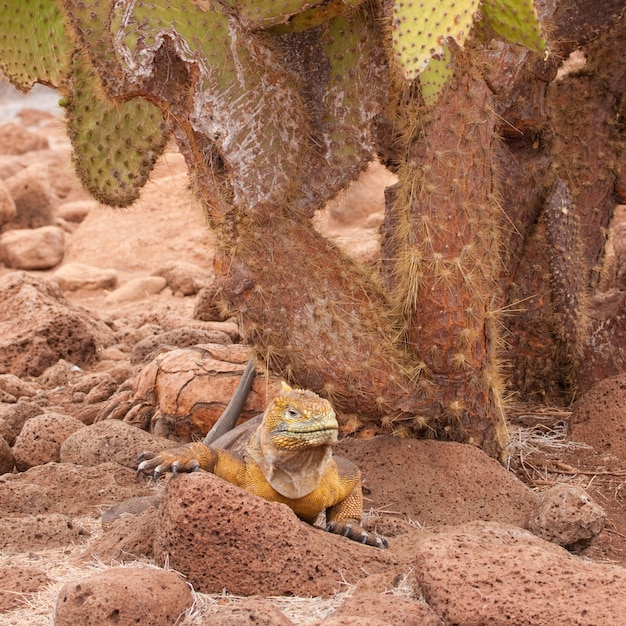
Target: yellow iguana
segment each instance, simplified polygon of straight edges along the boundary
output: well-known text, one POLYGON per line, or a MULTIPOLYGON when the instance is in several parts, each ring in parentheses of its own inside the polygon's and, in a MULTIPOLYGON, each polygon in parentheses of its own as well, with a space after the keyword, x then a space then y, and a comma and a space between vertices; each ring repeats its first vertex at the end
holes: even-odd
MULTIPOLYGON (((313 524, 321 512, 326 513, 326 530, 372 546, 386 548, 387 540, 361 528, 362 502, 361 475, 359 469, 349 460, 331 453, 338 436, 338 425, 334 411, 329 402, 311 391, 291 388, 285 385, 282 392, 269 403, 255 430, 250 435, 250 430, 255 424, 252 420, 219 438, 215 438, 229 427, 221 417, 204 441, 187 444, 155 455, 142 454, 136 473, 150 473, 155 479, 167 471, 177 472, 208 471, 267 500, 286 503, 300 519, 313 524), (242 432, 247 440, 245 447, 241 444, 242 432)), ((238 416, 237 405, 242 405, 250 383, 245 374, 225 414, 231 421, 238 416)), ((250 367, 245 371, 251 379, 254 369, 250 367)))

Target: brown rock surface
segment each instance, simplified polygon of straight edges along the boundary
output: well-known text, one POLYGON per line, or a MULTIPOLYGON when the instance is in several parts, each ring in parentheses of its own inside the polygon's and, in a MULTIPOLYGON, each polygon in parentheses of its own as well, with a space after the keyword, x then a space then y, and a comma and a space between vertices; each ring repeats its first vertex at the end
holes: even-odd
POLYGON ((62 357, 80 365, 95 361, 98 346, 103 344, 110 336, 109 329, 69 303, 64 297, 56 285, 21 272, 15 272, 0 278, 0 373, 8 372, 19 376, 30 375, 37 376, 62 357))
POLYGON ((17 213, 14 201, 4 181, 0 180, 0 226, 15 219, 17 213))
POLYGON ((528 527, 532 533, 543 539, 557 544, 573 551, 578 551, 590 545, 603 529, 606 521, 606 513, 580 486, 567 484, 557 484, 541 494, 539 505, 535 514, 531 516, 528 527))
POLYGON ((286 617, 276 606, 269 601, 259 597, 250 597, 252 598, 234 599, 216 609, 198 622, 198 626, 241 626, 245 624, 253 624, 257 626, 290 626, 294 623, 286 617))
POLYGON ((571 440, 583 442, 590 445, 599 452, 608 452, 626 461, 626 372, 602 380, 594 386, 577 401, 573 408, 570 424, 569 436, 571 440))
POLYGON ((150 452, 155 453, 177 445, 176 442, 155 436, 130 424, 115 420, 105 420, 75 431, 66 438, 60 449, 60 460, 64 463, 72 463, 85 466, 96 466, 106 462, 114 462, 127 467, 136 469, 138 456, 143 452, 150 452))
POLYGON ((168 286, 174 294, 182 296, 194 295, 205 286, 211 275, 211 272, 192 263, 184 262, 170 262, 155 272, 154 276, 160 276, 165 278, 168 286))
POLYGON ((65 584, 58 596, 54 620, 54 626, 75 626, 79 624, 84 626, 112 624, 119 626, 133 626, 137 624, 144 626, 171 626, 176 623, 180 615, 193 604, 193 598, 188 584, 175 572, 149 568, 127 567, 119 567, 103 571, 65 584))
POLYGON ((30 131, 21 124, 12 122, 0 125, 0 154, 6 154, 17 155, 36 150, 40 150, 48 148, 48 142, 45 137, 35 132, 30 131))
POLYGON ((14 404, 10 404, 0 405, 0 434, 11 447, 14 443, 16 438, 21 431, 26 421, 32 417, 42 414, 44 410, 41 406, 33 402, 27 401, 20 401, 14 404))
POLYGON ((82 526, 63 514, 49 514, 30 516, 0 518, 0 550, 7 553, 34 551, 63 547, 70 544, 82 542, 89 536, 89 532, 82 526))
POLYGON ((31 595, 39 591, 48 584, 50 580, 44 571, 37 567, 18 565, 12 565, 10 566, 0 567, 0 614, 4 613, 12 609, 23 606, 28 604, 31 595))
POLYGON ((235 595, 327 595, 341 588, 343 582, 353 583, 371 573, 398 568, 398 561, 391 552, 365 546, 315 528, 300 521, 286 505, 267 502, 208 473, 199 472, 181 476, 169 483, 158 513, 158 522, 155 534, 155 556, 160 564, 167 559, 171 567, 185 574, 196 590, 211 593, 219 593, 223 590, 235 595))
POLYGON ((0 475, 11 472, 13 469, 15 462, 13 454, 11 448, 2 436, 0 436, 0 475))
POLYGON ((527 531, 497 523, 474 522, 436 534, 418 544, 414 572, 417 584, 427 603, 448 623, 476 626, 487 624, 495 626, 519 626, 547 624, 610 626, 619 623, 626 610, 626 570, 620 567, 583 561, 557 546, 539 539, 527 531))
POLYGON ((83 467, 72 464, 51 463, 41 466, 37 466, 19 474, 5 474, 0 477, 0 516, 21 516, 48 513, 61 513, 69 516, 90 515, 98 515, 103 506, 113 504, 135 496, 152 494, 150 490, 143 482, 135 481, 135 474, 132 470, 113 463, 105 463, 95 467, 83 467))
MULTIPOLYGON (((332 614, 331 619, 335 620, 340 618, 338 622, 348 617, 370 618, 392 626, 442 626, 443 623, 437 614, 425 603, 410 598, 389 594, 358 594, 350 597, 332 614)), ((320 622, 320 626, 327 626, 328 619, 320 622)))
POLYGON ((75 417, 56 413, 45 413, 33 417, 26 421, 13 446, 13 453, 18 471, 24 471, 32 467, 50 462, 59 462, 61 446, 70 434, 84 427, 83 423, 75 417))
POLYGON ((55 192, 51 184, 48 165, 44 162, 38 162, 27 167, 5 181, 7 188, 13 199, 16 209, 16 217, 8 224, 10 228, 24 229, 37 228, 53 224, 54 220, 54 208, 58 202, 55 192))
POLYGON ((368 439, 345 439, 337 445, 336 452, 350 459, 360 468, 367 493, 367 507, 394 510, 426 527, 457 524, 475 520, 494 520, 525 527, 536 505, 536 495, 525 485, 493 459, 477 448, 452 442, 420 441, 385 436, 368 439), (408 467, 419 467, 419 479, 406 471, 408 467))
POLYGON ((8 267, 26 270, 43 270, 50 269, 58 265, 62 260, 65 248, 65 238, 63 229, 57 226, 41 226, 43 227, 10 230, 0 235, 0 258, 8 267))
POLYGON ((52 277, 52 280, 57 283, 63 291, 73 291, 79 289, 88 289, 92 290, 101 289, 112 289, 116 287, 118 280, 118 274, 116 270, 95 267, 79 263, 67 263, 57 270, 52 277))

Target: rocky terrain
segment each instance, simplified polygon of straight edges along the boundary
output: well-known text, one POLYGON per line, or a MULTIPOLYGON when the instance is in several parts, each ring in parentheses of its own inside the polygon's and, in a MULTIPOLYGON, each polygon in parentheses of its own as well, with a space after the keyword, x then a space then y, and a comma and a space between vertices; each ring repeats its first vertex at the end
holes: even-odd
MULTIPOLYGON (((618 624, 626 608, 626 517, 623 494, 626 471, 626 373, 608 378, 592 388, 571 409, 543 406, 510 408, 511 438, 504 466, 467 445, 395 438, 366 431, 342 439, 337 450, 362 468, 367 527, 389 537, 389 550, 366 547, 299 522, 285 506, 264 502, 206 473, 164 478, 156 486, 134 476, 138 453, 159 450, 204 433, 227 403, 249 356, 234 320, 222 319, 212 299, 212 241, 190 192, 184 162, 173 146, 162 159, 137 205, 119 212, 98 205, 81 188, 73 173, 62 122, 46 111, 29 108, 0 130, 0 624, 22 625, 129 624, 300 624, 341 625, 618 624), (100 517, 111 505, 141 496, 157 496, 143 512, 114 519, 100 517)), ((383 188, 390 175, 374 166, 362 181, 318 219, 318 228, 365 262, 376 260, 383 188)), ((279 381, 258 376, 243 415, 249 417, 262 410, 279 381)))

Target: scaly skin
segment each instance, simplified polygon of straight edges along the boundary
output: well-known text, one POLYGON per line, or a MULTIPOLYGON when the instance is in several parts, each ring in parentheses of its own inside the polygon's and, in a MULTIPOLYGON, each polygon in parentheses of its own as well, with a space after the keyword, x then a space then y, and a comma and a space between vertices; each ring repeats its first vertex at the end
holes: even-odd
POLYGON ((261 424, 252 436, 244 452, 239 453, 212 447, 203 442, 196 442, 165 451, 155 456, 142 455, 137 471, 151 474, 155 479, 168 470, 173 473, 205 470, 264 499, 288 505, 300 519, 313 524, 320 513, 326 512, 327 530, 365 544, 382 548, 387 547, 386 539, 367 532, 360 525, 362 510, 361 474, 357 467, 345 458, 332 455, 332 446, 337 442, 338 426, 334 411, 329 402, 310 391, 290 388, 284 384, 284 390, 266 407, 261 424))

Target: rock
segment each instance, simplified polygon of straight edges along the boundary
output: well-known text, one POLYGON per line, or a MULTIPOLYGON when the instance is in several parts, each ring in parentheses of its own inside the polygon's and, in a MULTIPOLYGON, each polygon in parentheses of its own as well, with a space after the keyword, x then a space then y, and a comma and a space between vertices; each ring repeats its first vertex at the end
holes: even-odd
POLYGON ((226 333, 218 330, 209 330, 190 328, 178 328, 148 337, 138 342, 133 348, 131 354, 131 364, 137 364, 142 363, 157 356, 156 351, 163 347, 174 348, 185 348, 194 346, 200 344, 217 344, 228 345, 232 343, 230 336, 226 333))
MULTIPOLYGON (((339 618, 344 619, 348 617, 370 618, 391 626, 440 626, 444 625, 439 617, 426 603, 393 594, 355 594, 347 598, 329 618, 335 620, 339 618)), ((320 626, 328 626, 328 620, 320 621, 320 626)), ((338 624, 343 622, 338 620, 338 624)))
POLYGON ((111 505, 135 496, 148 495, 152 493, 143 481, 136 481, 134 471, 114 463, 107 463, 94 467, 83 467, 70 464, 50 463, 45 465, 33 467, 26 472, 0 475, 0 516, 22 516, 47 513, 61 513, 69 516, 92 515, 104 505, 111 505))
POLYGON ((188 584, 177 573, 153 568, 125 567, 116 567, 66 583, 59 592, 54 617, 54 626, 98 625, 111 624, 118 626, 171 626, 176 623, 183 612, 193 604, 193 597, 188 584))
POLYGON ((84 428, 83 423, 75 417, 54 413, 45 413, 28 419, 17 438, 13 447, 16 468, 20 471, 24 471, 32 467, 50 462, 59 462, 61 445, 72 432, 84 428))
POLYGON ((0 226, 6 223, 11 222, 16 218, 17 212, 13 199, 4 181, 0 180, 0 226))
POLYGON ((12 564, 5 567, 0 567, 0 614, 4 613, 13 609, 29 606, 29 596, 41 590, 51 582, 46 573, 37 567, 12 564))
POLYGON ((403 439, 389 436, 379 436, 371 439, 344 439, 336 446, 336 452, 350 459, 360 468, 368 494, 368 505, 374 509, 388 507, 390 503, 405 502, 405 510, 398 511, 405 517, 426 526, 454 525, 473 520, 494 520, 525 527, 538 502, 538 496, 499 463, 475 447, 451 442, 403 439), (407 467, 420 467, 420 476, 406 480, 397 480, 407 467))
POLYGON ((15 463, 13 454, 11 448, 4 438, 0 435, 0 475, 12 472, 15 463))
POLYGON ((143 557, 153 559, 153 541, 157 520, 155 507, 151 507, 142 513, 135 515, 126 515, 119 518, 107 528, 103 535, 89 543, 88 547, 78 558, 78 562, 93 562, 94 559, 108 565, 118 564, 127 561, 135 561, 143 557))
POLYGON ((106 420, 76 430, 66 438, 60 450, 60 458, 62 463, 74 463, 78 465, 95 466, 108 461, 112 461, 133 469, 137 468, 137 457, 143 452, 156 453, 175 446, 176 443, 168 439, 156 437, 130 424, 116 420, 106 420))
POLYGON ((321 595, 326 596, 341 588, 346 583, 353 583, 369 574, 396 568, 396 559, 391 551, 379 550, 315 528, 299 520, 286 505, 263 500, 205 471, 180 476, 169 482, 158 512, 154 548, 157 562, 162 563, 167 559, 172 568, 184 574, 197 591, 208 593, 228 593, 238 595, 321 595))
POLYGON ((154 272, 153 276, 160 276, 166 279, 167 285, 175 295, 188 296, 198 293, 207 283, 209 272, 192 263, 184 262, 171 262, 154 272))
POLYGON ((42 407, 34 402, 22 401, 18 401, 16 404, 0 406, 0 434, 11 447, 14 443, 16 438, 21 431, 25 422, 32 417, 42 414, 44 411, 42 407))
POLYGON ((592 540, 603 530, 607 515, 605 511, 579 486, 566 484, 558 484, 542 493, 537 511, 531 518, 528 526, 529 530, 542 539, 553 542, 572 551, 579 551, 589 546, 592 540))
POLYGON ((59 359, 55 364, 45 369, 38 378, 39 383, 45 388, 49 389, 66 385, 71 384, 79 380, 83 374, 82 368, 64 359, 59 359))
POLYGON ((193 314, 194 319, 206 321, 224 321, 228 318, 224 313, 223 308, 220 304, 219 291, 217 284, 213 281, 199 291, 197 296, 193 314))
POLYGON ((600 381, 590 389, 575 403, 570 420, 569 438, 574 441, 583 442, 591 446, 598 452, 612 454, 626 462, 626 372, 600 381))
POLYGON ((63 291, 74 291, 80 289, 96 290, 101 289, 113 289, 117 286, 118 278, 118 274, 116 270, 110 269, 103 269, 79 263, 68 263, 61 266, 54 274, 51 279, 58 284, 63 291))
POLYGON ((240 626, 244 624, 253 624, 257 626, 292 626, 293 622, 286 617, 271 601, 258 597, 229 600, 227 604, 219 606, 210 614, 205 617, 202 621, 198 622, 198 626, 208 626, 216 624, 220 626, 240 626))
POLYGON ((117 304, 139 300, 158 294, 167 286, 166 278, 154 276, 149 277, 143 277, 132 279, 108 295, 105 300, 107 304, 117 304))
MULTIPOLYGON (((143 429, 148 429, 155 434, 180 441, 188 441, 195 435, 204 436, 222 413, 233 395, 251 353, 248 347, 240 345, 201 344, 192 348, 178 349, 160 354, 143 369, 132 383, 132 394, 126 389, 115 395, 99 414, 98 420, 113 418, 122 419, 143 429)), ((256 377, 241 414, 242 422, 264 411, 269 396, 274 397, 280 388, 280 380, 273 378, 269 380, 256 377)))
POLYGON ((45 137, 35 132, 30 131, 21 124, 11 122, 0 125, 0 154, 15 155, 19 155, 31 151, 47 149, 49 144, 45 137))
POLYGON ((58 217, 68 222, 79 223, 83 221, 89 213, 90 211, 98 209, 100 205, 97 201, 89 200, 74 200, 76 201, 65 202, 56 207, 55 214, 58 217))
POLYGON ((575 557, 562 548, 539 539, 527 531, 497 523, 476 522, 467 524, 433 535, 418 544, 414 568, 416 582, 427 603, 449 624, 506 626, 536 624, 553 624, 609 626, 619 623, 626 610, 626 569, 616 566, 592 563, 575 557))
POLYGON ((0 389, 18 398, 27 397, 37 396, 38 390, 36 386, 23 380, 12 374, 0 374, 0 389))
POLYGON ((16 209, 16 216, 10 223, 11 228, 24 229, 34 229, 53 224, 54 220, 54 207, 58 201, 50 182, 48 165, 44 163, 36 163, 27 167, 5 181, 8 190, 13 199, 16 209))
POLYGON ((63 258, 65 243, 64 233, 63 229, 57 226, 45 226, 40 228, 28 229, 19 229, 7 231, 0 236, 0 258, 8 267, 27 270, 44 270, 52 268, 59 264, 63 258))
POLYGON ((8 372, 20 376, 38 376, 47 368, 63 358, 79 366, 92 362, 96 359, 98 347, 111 342, 113 335, 111 330, 105 325, 69 303, 55 284, 21 272, 13 272, 0 278, 0 373, 8 372))
POLYGON ((10 517, 0 519, 0 550, 9 553, 36 551, 64 547, 70 544, 83 542, 90 534, 81 525, 65 515, 56 513, 52 514, 18 517, 20 518, 10 517))

